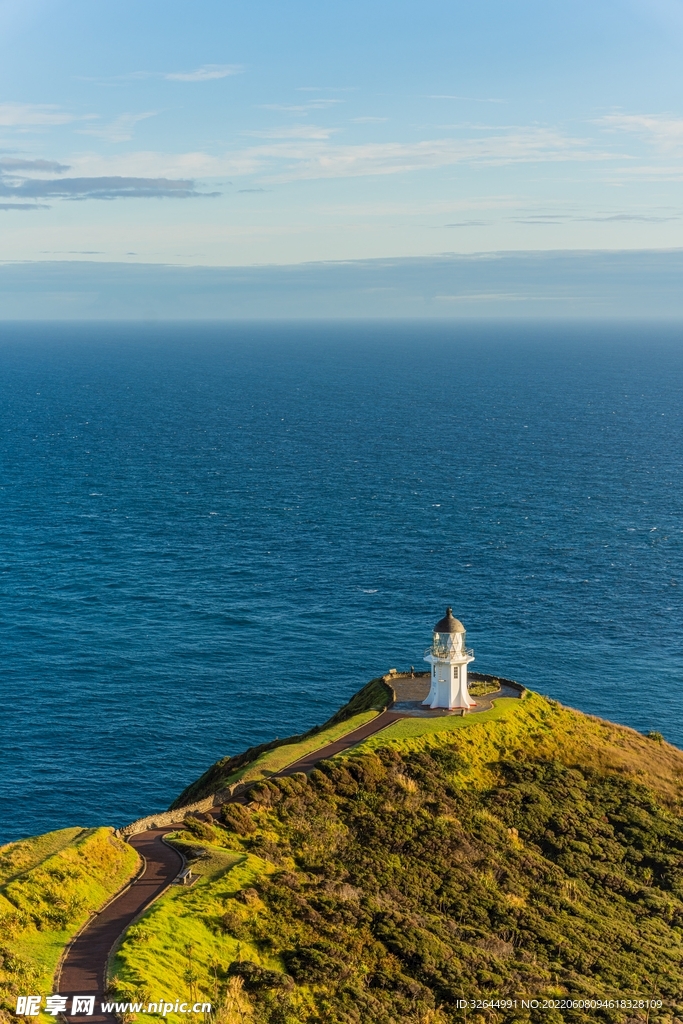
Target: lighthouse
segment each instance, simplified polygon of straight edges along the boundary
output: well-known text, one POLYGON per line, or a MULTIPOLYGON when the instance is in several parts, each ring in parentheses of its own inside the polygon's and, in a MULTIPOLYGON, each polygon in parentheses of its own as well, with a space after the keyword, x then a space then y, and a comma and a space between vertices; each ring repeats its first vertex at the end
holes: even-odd
POLYGON ((459 620, 454 617, 449 606, 445 615, 434 627, 432 646, 426 651, 424 660, 431 664, 431 683, 429 693, 423 704, 433 708, 468 709, 476 705, 468 693, 467 676, 467 666, 474 658, 474 651, 466 648, 465 637, 465 628, 459 620))

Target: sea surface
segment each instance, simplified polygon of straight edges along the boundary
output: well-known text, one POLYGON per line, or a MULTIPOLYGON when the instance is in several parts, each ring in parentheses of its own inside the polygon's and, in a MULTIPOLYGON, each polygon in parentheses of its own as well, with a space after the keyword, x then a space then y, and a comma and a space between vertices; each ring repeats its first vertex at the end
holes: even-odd
POLYGON ((680 327, 636 325, 473 325, 352 323, 343 325, 175 325, 141 324, 0 326, 0 672, 0 842, 69 825, 122 824, 166 805, 215 759, 322 722, 366 681, 393 668, 420 667, 433 627, 449 603, 466 626, 477 669, 510 677, 568 704, 683 744, 683 332, 680 327))

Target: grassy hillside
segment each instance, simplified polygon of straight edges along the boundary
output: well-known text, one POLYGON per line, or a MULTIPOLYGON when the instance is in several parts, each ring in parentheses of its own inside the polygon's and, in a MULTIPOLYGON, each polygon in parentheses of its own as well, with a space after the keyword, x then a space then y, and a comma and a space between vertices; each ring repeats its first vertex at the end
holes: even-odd
POLYGON ((0 1006, 14 1010, 17 994, 50 994, 53 990, 52 979, 60 956, 65 946, 94 910, 99 909, 139 868, 139 858, 134 849, 115 837, 109 827, 89 830, 70 828, 0 847, 0 1006))
POLYGON ((188 786, 172 804, 171 809, 185 806, 236 782, 253 780, 266 777, 292 763, 311 751, 339 738, 363 724, 388 705, 393 698, 392 690, 382 678, 372 680, 352 697, 334 716, 321 726, 317 726, 303 734, 274 741, 251 748, 236 756, 223 758, 212 766, 197 780, 188 786))
POLYGON ((529 694, 525 700, 505 700, 483 715, 402 722, 306 776, 264 781, 251 790, 249 806, 228 805, 222 826, 191 819, 176 838, 204 869, 195 887, 164 896, 128 934, 117 957, 115 987, 124 998, 162 990, 217 1001, 220 1024, 448 1024, 458 1022, 671 1022, 683 1018, 683 753, 653 737, 649 739, 529 694), (521 999, 662 999, 663 1009, 522 1008, 521 999), (517 1001, 517 1007, 466 1008, 458 1001, 479 998, 517 1001))

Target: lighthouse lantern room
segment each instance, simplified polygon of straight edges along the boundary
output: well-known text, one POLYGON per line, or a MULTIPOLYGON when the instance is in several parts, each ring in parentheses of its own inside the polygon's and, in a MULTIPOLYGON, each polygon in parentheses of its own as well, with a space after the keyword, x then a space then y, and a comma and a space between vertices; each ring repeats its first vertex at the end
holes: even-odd
POLYGON ((468 664, 475 659, 473 650, 467 649, 465 641, 466 635, 465 628, 459 620, 454 617, 449 606, 445 615, 434 627, 432 646, 425 653, 425 660, 431 665, 431 683, 429 693, 423 704, 433 708, 468 709, 476 705, 469 695, 467 680, 468 664))

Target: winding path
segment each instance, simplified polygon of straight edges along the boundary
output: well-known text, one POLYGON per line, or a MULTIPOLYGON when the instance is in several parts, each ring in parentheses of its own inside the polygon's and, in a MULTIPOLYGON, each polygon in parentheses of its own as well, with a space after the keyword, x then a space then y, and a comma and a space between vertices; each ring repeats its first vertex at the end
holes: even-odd
MULTIPOLYGON (((84 1024, 111 1024, 116 1016, 100 1012, 100 1001, 105 991, 108 960, 117 941, 128 927, 163 893, 179 874, 183 861, 179 853, 163 842, 163 835, 177 829, 177 824, 162 828, 152 829, 132 836, 128 841, 144 858, 144 870, 129 886, 116 896, 88 923, 71 944, 63 959, 57 982, 58 993, 69 997, 68 1010, 72 1007, 71 998, 75 995, 96 995, 96 1012, 92 1015, 64 1015, 63 1019, 84 1024)), ((406 679, 397 689, 395 705, 367 723, 336 741, 309 753, 277 773, 273 777, 310 772, 317 763, 354 746, 400 719, 445 714, 450 712, 434 712, 420 707, 429 686, 428 680, 406 679)), ((498 696, 520 696, 504 685, 501 690, 478 699, 478 711, 486 710, 498 696)), ((236 800, 243 801, 245 796, 238 796, 236 800)))
MULTIPOLYGON (((181 855, 163 841, 164 835, 177 829, 177 824, 165 828, 153 829, 133 835, 128 842, 144 857, 144 870, 129 886, 111 900, 85 927, 72 942, 63 959, 57 982, 56 992, 68 997, 68 1012, 72 1007, 72 996, 77 995, 96 995, 95 1013, 91 1016, 65 1014, 63 1019, 84 1024, 107 1024, 116 1019, 115 1015, 101 1012, 100 1005, 106 986, 107 965, 112 951, 121 935, 168 887, 177 878, 183 863, 181 855)), ((385 711, 374 719, 338 740, 309 754, 277 773, 282 776, 311 770, 317 762, 351 747, 406 715, 385 711)))
POLYGON ((365 739, 387 727, 396 721, 409 716, 386 709, 375 718, 337 740, 302 757, 277 773, 274 777, 281 776, 288 776, 298 773, 309 773, 319 761, 330 758, 343 751, 357 745, 365 739))
POLYGON ((144 859, 144 869, 140 875, 94 917, 74 940, 63 959, 57 987, 58 993, 69 997, 68 1010, 72 1007, 71 997, 75 995, 96 995, 96 1012, 91 1016, 76 1015, 65 1019, 83 1022, 99 1022, 113 1020, 113 1016, 100 1013, 100 999, 106 988, 106 970, 110 953, 123 932, 168 886, 179 875, 183 862, 179 853, 161 840, 172 828, 150 830, 131 837, 130 843, 144 859))

